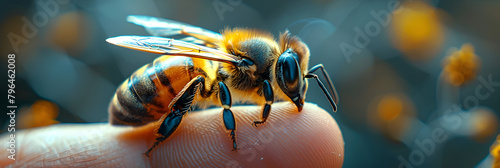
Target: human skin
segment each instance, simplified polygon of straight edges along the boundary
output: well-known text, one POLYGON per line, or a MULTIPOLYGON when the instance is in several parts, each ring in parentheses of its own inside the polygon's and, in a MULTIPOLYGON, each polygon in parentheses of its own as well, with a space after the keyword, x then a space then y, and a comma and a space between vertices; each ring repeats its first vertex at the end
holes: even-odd
MULTIPOLYGON (((232 152, 232 143, 224 127, 222 119, 222 109, 218 108, 192 112, 186 115, 178 129, 173 135, 152 152, 149 159, 143 154, 155 140, 154 130, 157 123, 151 123, 142 127, 120 126, 112 126, 106 123, 90 124, 60 124, 40 128, 16 131, 16 161, 8 159, 8 143, 0 144, 4 150, 0 150, 0 166, 5 167, 157 167, 342 167, 344 155, 344 141, 340 130, 336 122, 328 112, 311 103, 306 103, 301 113, 297 111, 295 105, 287 102, 273 104, 271 113, 266 123, 257 127, 252 126, 252 121, 260 119, 262 106, 234 106, 230 109, 234 112, 237 125, 236 137, 239 150, 232 152)), ((8 142, 10 133, 0 136, 0 142, 8 142)))

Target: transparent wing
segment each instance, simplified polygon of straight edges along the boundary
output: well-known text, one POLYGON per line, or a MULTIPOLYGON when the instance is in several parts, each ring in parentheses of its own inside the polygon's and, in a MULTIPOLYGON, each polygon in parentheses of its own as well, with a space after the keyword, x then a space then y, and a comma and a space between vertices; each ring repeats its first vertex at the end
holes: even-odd
POLYGON ((206 41, 201 40, 193 37, 185 37, 178 40, 180 40, 186 42, 195 44, 200 45, 206 46, 212 48, 216 48, 218 47, 214 44, 210 43, 206 41))
POLYGON ((205 29, 180 22, 172 20, 147 16, 135 15, 131 15, 127 17, 127 21, 145 27, 146 31, 150 34, 154 36, 167 36, 178 35, 180 34, 194 37, 201 40, 205 41, 214 45, 218 43, 223 37, 218 33, 205 29))
POLYGON ((169 38, 148 36, 119 36, 115 37, 109 38, 106 41, 112 44, 119 46, 141 51, 159 54, 169 55, 174 56, 183 56, 206 59, 210 60, 236 64, 238 63, 238 57, 221 51, 213 48, 207 47, 169 38))

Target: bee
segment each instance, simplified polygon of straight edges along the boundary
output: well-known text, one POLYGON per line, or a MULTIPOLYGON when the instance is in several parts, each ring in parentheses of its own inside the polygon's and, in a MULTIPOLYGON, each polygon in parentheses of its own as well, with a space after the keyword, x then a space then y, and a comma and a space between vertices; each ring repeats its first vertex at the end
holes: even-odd
POLYGON ((109 106, 110 123, 114 125, 128 125, 139 126, 154 121, 158 123, 155 130, 156 141, 144 154, 148 157, 153 150, 175 132, 184 117, 193 105, 204 108, 215 105, 219 105, 223 107, 222 113, 223 123, 232 141, 232 150, 237 150, 236 135, 236 124, 231 107, 233 101, 263 105, 262 116, 259 120, 255 120, 251 125, 257 126, 266 122, 270 114, 271 106, 275 100, 282 100, 292 102, 300 112, 303 107, 308 84, 307 78, 314 78, 331 104, 333 111, 337 111, 338 97, 337 92, 330 78, 323 65, 319 64, 308 70, 308 63, 310 54, 307 45, 297 37, 293 36, 287 31, 281 33, 278 41, 268 32, 252 29, 242 28, 226 29, 219 34, 215 32, 198 27, 171 20, 146 16, 128 16, 127 21, 144 27, 152 36, 120 36, 107 39, 109 43, 126 48, 164 55, 137 70, 119 86, 109 106), (327 82, 328 90, 314 72, 320 69, 327 82), (181 39, 166 38, 160 36, 180 36, 187 36, 181 39))

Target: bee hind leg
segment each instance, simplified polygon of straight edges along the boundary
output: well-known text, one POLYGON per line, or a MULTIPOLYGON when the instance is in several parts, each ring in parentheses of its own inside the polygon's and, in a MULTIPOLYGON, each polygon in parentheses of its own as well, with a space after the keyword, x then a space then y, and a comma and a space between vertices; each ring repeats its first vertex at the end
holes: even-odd
POLYGON ((257 124, 261 124, 265 123, 270 113, 271 107, 271 105, 274 101, 274 96, 272 88, 270 84, 266 79, 264 82, 263 89, 263 93, 266 100, 266 104, 264 106, 262 114, 262 117, 260 121, 255 121, 251 124, 254 125, 256 127, 259 125, 257 124))
POLYGON ((231 96, 229 90, 226 85, 222 82, 219 82, 219 98, 223 108, 223 121, 226 129, 230 131, 230 135, 229 135, 233 143, 233 151, 238 149, 237 147, 235 135, 236 125, 233 113, 230 109, 230 108, 232 104, 231 96))
POLYGON ((183 117, 191 107, 193 100, 198 88, 202 88, 204 80, 200 75, 199 77, 195 78, 188 83, 177 95, 172 101, 170 106, 171 112, 164 114, 158 122, 159 126, 155 130, 155 132, 157 137, 155 143, 144 153, 148 158, 151 152, 162 142, 166 140, 167 138, 173 134, 180 124, 183 117))

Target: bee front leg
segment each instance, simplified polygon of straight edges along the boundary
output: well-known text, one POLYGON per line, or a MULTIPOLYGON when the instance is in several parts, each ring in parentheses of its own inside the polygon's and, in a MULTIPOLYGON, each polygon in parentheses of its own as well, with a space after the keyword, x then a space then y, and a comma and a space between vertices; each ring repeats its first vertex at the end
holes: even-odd
POLYGON ((219 96, 222 107, 224 108, 223 113, 223 119, 225 127, 227 130, 231 131, 229 135, 233 143, 233 151, 238 149, 237 147, 235 135, 236 125, 235 121, 234 116, 231 110, 230 110, 232 103, 230 92, 226 85, 222 82, 219 82, 219 96))
POLYGON ((155 130, 157 138, 155 142, 144 154, 148 157, 153 150, 162 142, 166 140, 167 138, 173 134, 180 124, 184 115, 185 115, 191 106, 197 90, 199 88, 203 88, 204 77, 199 76, 188 83, 178 94, 173 100, 171 108, 171 112, 164 114, 158 122, 159 126, 155 130))
POLYGON ((256 127, 259 125, 257 124, 261 124, 265 123, 270 113, 271 108, 271 104, 273 104, 274 100, 274 96, 273 91, 271 86, 267 80, 264 81, 263 89, 263 93, 266 100, 266 103, 263 109, 261 121, 254 121, 252 125, 253 125, 256 127))

